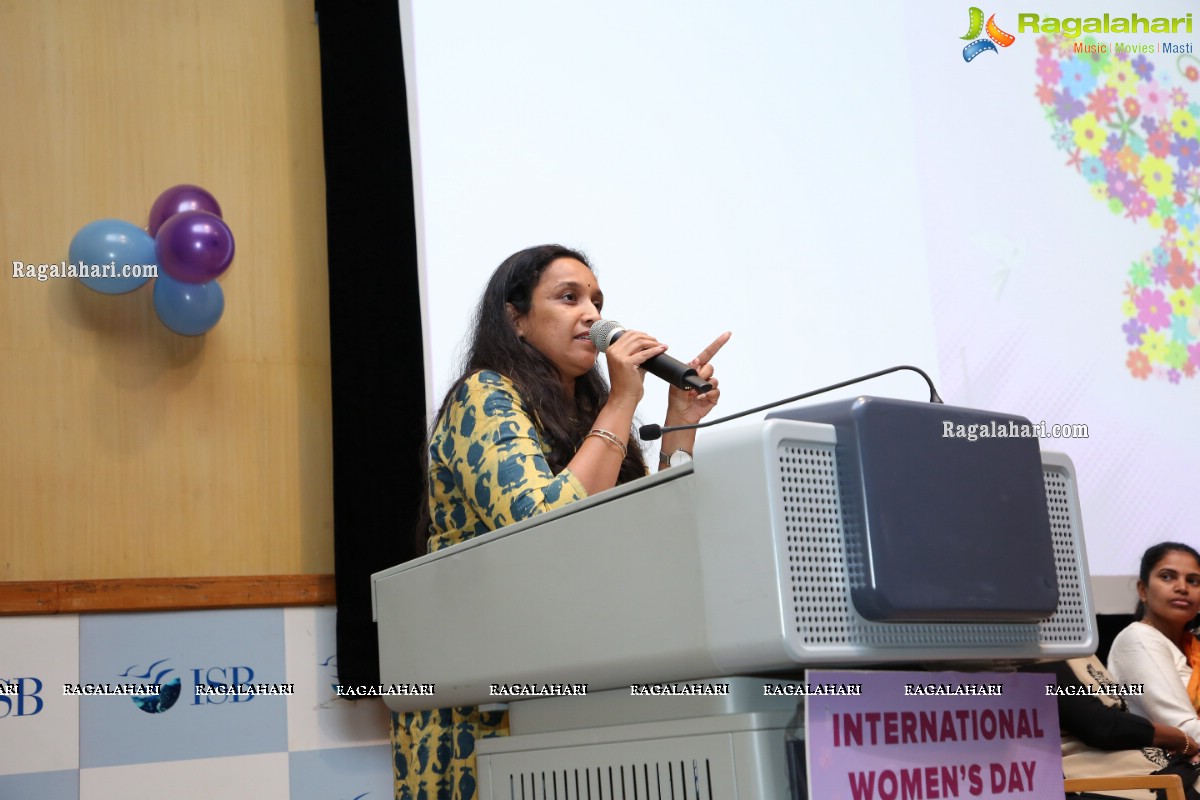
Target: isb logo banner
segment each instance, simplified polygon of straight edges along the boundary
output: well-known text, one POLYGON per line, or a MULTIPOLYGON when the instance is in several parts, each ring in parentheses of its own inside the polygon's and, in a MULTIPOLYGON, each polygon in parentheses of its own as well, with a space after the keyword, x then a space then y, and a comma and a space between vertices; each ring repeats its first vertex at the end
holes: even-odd
POLYGON ((153 662, 144 671, 136 664, 130 666, 118 676, 125 679, 133 678, 160 686, 157 693, 142 695, 135 695, 130 698, 135 706, 144 712, 154 714, 164 712, 174 706, 181 694, 181 679, 177 676, 171 677, 175 671, 169 667, 158 669, 169 660, 164 658, 153 662))
POLYGON ((80 619, 80 681, 84 683, 120 683, 157 685, 159 691, 125 697, 83 696, 79 697, 79 758, 82 769, 176 759, 185 751, 190 759, 286 751, 288 742, 286 698, 281 688, 276 696, 267 696, 260 683, 274 690, 285 685, 283 609, 251 609, 246 610, 86 616, 80 619))
POLYGON ((17 718, 34 716, 40 713, 44 708, 44 701, 41 695, 44 684, 39 678, 28 676, 9 679, 0 679, 0 719, 11 717, 17 718))

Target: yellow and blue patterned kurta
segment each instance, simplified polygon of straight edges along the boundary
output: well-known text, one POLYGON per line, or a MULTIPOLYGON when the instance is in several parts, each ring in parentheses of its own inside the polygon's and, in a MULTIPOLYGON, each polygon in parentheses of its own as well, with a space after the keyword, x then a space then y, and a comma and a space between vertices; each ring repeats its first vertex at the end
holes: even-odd
POLYGON ((470 375, 458 389, 431 437, 428 475, 432 524, 430 547, 431 552, 588 496, 585 489, 567 468, 554 476, 544 456, 550 450, 511 381, 496 372, 482 371, 470 375))
MULTIPOLYGON (((470 375, 456 391, 431 436, 429 455, 430 548, 431 552, 586 497, 586 490, 567 468, 555 476, 544 457, 550 450, 511 381, 497 372, 483 371, 470 375)), ((501 712, 480 713, 475 706, 391 715, 396 800, 474 800, 476 783, 474 739, 507 734, 507 715, 501 712)))

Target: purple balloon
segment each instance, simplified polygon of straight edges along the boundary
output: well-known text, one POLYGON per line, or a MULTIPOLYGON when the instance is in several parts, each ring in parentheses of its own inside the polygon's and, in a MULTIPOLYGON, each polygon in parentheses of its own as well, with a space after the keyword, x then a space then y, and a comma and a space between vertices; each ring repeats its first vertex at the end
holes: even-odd
POLYGON ((212 194, 197 185, 181 184, 170 188, 161 193, 154 203, 150 212, 148 223, 148 233, 155 238, 159 229, 165 221, 177 214, 188 211, 206 211, 218 217, 222 216, 221 208, 212 194))
POLYGON ((160 268, 177 281, 195 284, 206 283, 218 277, 227 270, 234 256, 234 240, 231 231, 221 218, 204 211, 187 211, 172 216, 161 226, 155 239, 157 261, 160 268))

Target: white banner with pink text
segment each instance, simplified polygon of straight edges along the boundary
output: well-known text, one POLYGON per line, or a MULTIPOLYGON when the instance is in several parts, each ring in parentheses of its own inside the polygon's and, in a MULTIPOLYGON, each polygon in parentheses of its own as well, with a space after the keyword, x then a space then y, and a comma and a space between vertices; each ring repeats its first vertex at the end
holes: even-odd
POLYGON ((808 686, 854 686, 856 692, 811 693, 806 698, 806 757, 809 797, 825 800, 914 800, 966 798, 1045 798, 1063 795, 1062 761, 1056 700, 1045 691, 1054 676, 1018 673, 838 671, 808 671, 808 686))

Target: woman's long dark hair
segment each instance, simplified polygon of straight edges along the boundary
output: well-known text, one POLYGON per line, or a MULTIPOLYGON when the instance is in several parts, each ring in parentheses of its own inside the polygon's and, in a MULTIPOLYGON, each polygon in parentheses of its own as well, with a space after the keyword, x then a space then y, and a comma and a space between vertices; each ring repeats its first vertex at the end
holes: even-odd
MULTIPOLYGON (((1139 572, 1139 580, 1143 587, 1148 587, 1151 573, 1163 558, 1171 552, 1181 552, 1191 556, 1200 566, 1200 553, 1190 545, 1174 542, 1163 542, 1152 546, 1145 551, 1141 560, 1139 572)), ((1134 620, 1142 620, 1145 615, 1145 604, 1140 598, 1134 612, 1134 620)), ((1191 629, 1195 628, 1200 618, 1200 614, 1190 622, 1187 627, 1191 629)))
MULTIPOLYGON (((573 401, 566 396, 559 371, 550 359, 518 336, 509 308, 510 304, 521 316, 530 312, 534 290, 546 268, 559 258, 575 259, 591 269, 591 265, 583 253, 560 245, 548 244, 522 250, 505 259, 491 276, 476 309, 462 370, 442 401, 434 424, 436 428, 459 387, 468 376, 480 370, 492 370, 511 379, 550 448, 547 460, 552 471, 557 474, 568 465, 608 399, 609 391, 607 384, 596 366, 576 380, 573 401)), ((645 463, 638 441, 631 430, 626 454, 616 483, 623 483, 645 475, 645 463)), ((422 498, 422 508, 416 532, 419 551, 426 546, 429 535, 430 516, 427 493, 422 498)), ((428 441, 423 454, 428 467, 428 441)))

